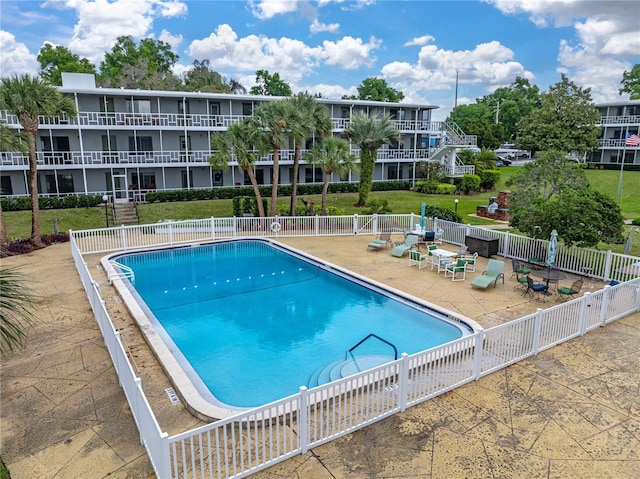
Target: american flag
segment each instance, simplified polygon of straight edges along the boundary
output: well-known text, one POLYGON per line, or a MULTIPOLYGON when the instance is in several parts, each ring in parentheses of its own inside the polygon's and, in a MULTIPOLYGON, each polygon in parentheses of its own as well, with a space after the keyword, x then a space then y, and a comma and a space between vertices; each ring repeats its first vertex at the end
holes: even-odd
POLYGON ((628 132, 626 137, 625 146, 636 146, 640 145, 640 136, 637 135, 630 132, 628 132))

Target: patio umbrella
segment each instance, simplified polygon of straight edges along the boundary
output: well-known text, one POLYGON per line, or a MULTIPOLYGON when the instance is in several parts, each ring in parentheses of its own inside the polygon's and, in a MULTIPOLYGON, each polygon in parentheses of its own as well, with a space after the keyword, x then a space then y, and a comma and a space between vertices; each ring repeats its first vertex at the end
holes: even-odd
POLYGON ((547 266, 550 267, 554 265, 558 244, 558 239, 557 241, 558 233, 554 228, 551 233, 551 238, 548 247, 546 262, 547 266))
POLYGON ((424 202, 422 202, 421 209, 421 214, 420 225, 423 230, 424 230, 426 224, 425 220, 426 210, 426 203, 424 202))

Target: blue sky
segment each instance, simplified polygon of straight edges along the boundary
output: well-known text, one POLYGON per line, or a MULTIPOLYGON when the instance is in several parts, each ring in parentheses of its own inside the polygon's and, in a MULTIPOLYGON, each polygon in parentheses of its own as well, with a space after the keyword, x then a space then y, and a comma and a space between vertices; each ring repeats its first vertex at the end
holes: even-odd
POLYGON ((37 53, 45 42, 64 46, 97 64, 121 34, 139 39, 149 37, 169 42, 180 57, 175 73, 182 73, 196 60, 209 59, 211 67, 225 76, 240 81, 247 89, 253 85, 258 68, 278 73, 296 91, 320 92, 329 99, 357 93, 355 88, 367 77, 380 77, 405 94, 405 101, 440 106, 435 119, 444 119, 454 104, 456 73, 458 69, 458 104, 471 102, 501 86, 507 86, 518 76, 527 78, 544 91, 564 74, 581 86, 590 87, 596 103, 629 98, 617 95, 622 73, 640 61, 640 2, 636 0, 510 0, 454 1, 333 0, 303 1, 284 0, 224 1, 152 0, 76 0, 0 1, 0 74, 38 73, 37 53))

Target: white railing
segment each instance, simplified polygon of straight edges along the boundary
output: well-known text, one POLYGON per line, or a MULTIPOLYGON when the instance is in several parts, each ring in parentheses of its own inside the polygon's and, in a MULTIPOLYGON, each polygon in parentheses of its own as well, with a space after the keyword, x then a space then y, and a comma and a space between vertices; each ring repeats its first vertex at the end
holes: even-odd
MULTIPOLYGON (((377 421, 491 373, 537 353, 640 310, 640 278, 603 289, 507 323, 413 355, 403 354, 400 359, 361 373, 308 390, 304 387, 295 395, 171 437, 161 430, 144 394, 140 378, 135 375, 117 331, 109 317, 96 282, 92 279, 82 253, 127 249, 139 246, 148 247, 179 242, 250 236, 304 235, 377 233, 379 228, 410 228, 420 219, 414 215, 375 215, 362 217, 242 218, 209 219, 97 230, 70 232, 72 253, 81 279, 128 401, 141 438, 157 476, 161 478, 237 478, 244 477, 377 421), (282 226, 276 234, 270 229, 275 222, 282 226)), ((430 228, 441 227, 448 236, 459 241, 467 231, 492 235, 498 232, 429 219, 426 225, 430 228)), ((522 243, 521 237, 500 236, 501 247, 522 243)), ((521 252, 537 251, 545 242, 530 239, 532 246, 519 245, 521 252)), ((593 274, 600 266, 595 265, 582 273, 593 274)), ((580 257, 584 260, 600 258, 591 254, 580 257)), ((608 264, 615 263, 610 253, 608 264)))

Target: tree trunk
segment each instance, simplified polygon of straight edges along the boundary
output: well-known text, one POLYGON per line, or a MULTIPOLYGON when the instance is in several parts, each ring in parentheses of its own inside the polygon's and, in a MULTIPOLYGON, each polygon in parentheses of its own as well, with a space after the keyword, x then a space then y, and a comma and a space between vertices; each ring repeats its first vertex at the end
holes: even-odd
POLYGON ((295 147, 293 169, 293 177, 291 180, 291 187, 290 216, 295 216, 297 196, 297 187, 299 166, 300 154, 301 148, 297 141, 295 147))
POLYGON ((270 208, 270 216, 275 216, 277 211, 277 192, 279 180, 279 155, 280 149, 276 147, 273 150, 273 168, 272 191, 272 200, 270 208))
POLYGON ((362 149, 360 155, 360 159, 361 163, 360 168, 360 181, 358 189, 359 196, 356 206, 365 206, 371 189, 375 164, 375 158, 377 154, 377 150, 372 150, 362 149))
POLYGON ((256 197, 258 211, 259 217, 265 217, 264 207, 260 191, 252 168, 249 168, 246 170, 252 185, 254 189, 254 193, 256 197))
POLYGON ((330 176, 331 172, 325 172, 324 175, 324 181, 322 193, 321 208, 321 213, 323 216, 327 216, 326 201, 327 194, 329 185, 330 176))
POLYGON ((43 247, 40 230, 40 217, 37 182, 37 167, 36 144, 36 135, 37 131, 27 130, 25 128, 29 141, 29 186, 32 210, 32 220, 31 243, 37 247, 43 247))
POLYGON ((4 246, 8 244, 8 235, 7 237, 6 227, 2 210, 1 202, 0 204, 0 246, 4 246))

